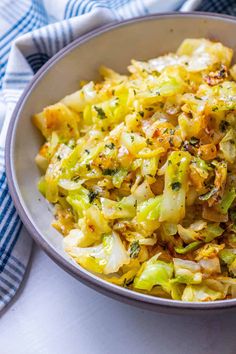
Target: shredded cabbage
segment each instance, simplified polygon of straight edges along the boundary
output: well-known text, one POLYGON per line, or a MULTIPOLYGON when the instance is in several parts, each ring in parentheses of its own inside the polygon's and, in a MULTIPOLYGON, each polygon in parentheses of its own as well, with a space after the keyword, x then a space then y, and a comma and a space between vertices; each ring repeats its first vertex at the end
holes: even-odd
POLYGON ((64 237, 63 241, 65 252, 78 264, 108 281, 135 291, 144 292, 153 296, 161 296, 184 301, 211 301, 236 297, 236 168, 236 65, 230 67, 234 51, 220 43, 204 39, 185 39, 176 52, 145 61, 132 60, 127 75, 122 75, 104 66, 100 70, 102 81, 81 82, 81 88, 34 115, 33 122, 42 134, 45 140, 35 159, 41 174, 38 184, 39 192, 51 203, 55 205, 55 219, 52 224, 64 237))
POLYGON ((72 243, 70 236, 64 237, 64 247, 68 254, 72 256, 77 262, 86 268, 94 272, 102 273, 107 274, 111 274, 117 272, 122 265, 128 264, 130 260, 128 254, 123 245, 117 233, 113 233, 112 235, 107 235, 103 236, 102 243, 96 246, 90 247, 78 247, 78 243, 72 243))
POLYGON ((150 291, 155 285, 160 285, 163 289, 164 290, 168 289, 169 284, 169 280, 172 278, 173 270, 173 265, 156 259, 157 257, 155 256, 152 258, 147 262, 143 264, 139 271, 134 280, 134 288, 139 289, 150 291))

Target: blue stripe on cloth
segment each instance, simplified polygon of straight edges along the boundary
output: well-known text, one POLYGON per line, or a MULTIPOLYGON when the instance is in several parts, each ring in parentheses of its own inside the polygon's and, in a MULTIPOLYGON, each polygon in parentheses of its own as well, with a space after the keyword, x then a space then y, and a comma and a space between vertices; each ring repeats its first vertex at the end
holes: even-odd
POLYGON ((64 17, 63 15, 64 19, 65 19, 69 18, 69 14, 72 0, 68 0, 66 4, 64 12, 64 17))
MULTIPOLYGON (((33 13, 32 17, 26 18, 25 21, 21 22, 21 26, 22 27, 18 28, 18 32, 17 34, 13 34, 8 40, 8 42, 1 48, 5 48, 4 52, 2 53, 0 49, 0 62, 2 62, 0 66, 1 70, 0 75, 0 88, 2 84, 1 79, 3 78, 5 69, 7 64, 7 61, 11 46, 11 41, 17 36, 21 33, 25 33, 32 30, 33 28, 37 28, 43 26, 41 25, 45 24, 39 17, 37 13, 33 13)), ((0 38, 0 42, 1 44, 1 40, 0 38)))
POLYGON ((0 290, 1 292, 5 301, 7 302, 5 303, 9 302, 14 295, 16 291, 11 287, 6 287, 4 283, 2 282, 1 281, 0 290))
MULTIPOLYGON (((17 289, 18 288, 14 285, 15 284, 8 281, 8 280, 3 278, 3 275, 1 278, 1 282, 7 286, 7 287, 12 288, 12 290, 16 291, 17 289)), ((8 273, 5 272, 4 274, 6 275, 8 273)))
POLYGON ((68 28, 69 42, 73 41, 74 37, 73 36, 73 32, 72 27, 70 22, 68 22, 68 28))
POLYGON ((3 172, 0 178, 0 189, 1 187, 2 186, 5 181, 6 183, 6 176, 5 172, 3 172))
POLYGON ((20 282, 21 281, 21 277, 22 277, 24 273, 21 271, 20 270, 20 269, 15 267, 15 266, 12 267, 11 263, 11 259, 10 258, 8 264, 7 262, 7 267, 5 265, 4 273, 10 278, 14 281, 16 282, 20 282), (12 270, 10 270, 6 268, 12 268, 12 269, 12 270), (11 271, 13 270, 14 272, 14 273, 11 271), (19 278, 18 276, 19 274, 19 278))
POLYGON ((39 14, 35 9, 33 5, 32 5, 29 9, 27 13, 6 33, 4 35, 0 37, 0 56, 1 60, 9 53, 10 45, 12 40, 15 39, 18 35, 32 30, 33 28, 37 28, 42 26, 42 25, 46 24, 45 19, 41 16, 39 14), (5 47, 5 51, 3 53, 2 51, 5 47))
MULTIPOLYGON (((25 266, 22 262, 12 255, 11 257, 11 261, 12 259, 18 267, 20 267, 24 272, 26 268, 25 266)), ((13 268, 13 265, 12 266, 13 268)))
POLYGON ((43 65, 48 61, 49 57, 47 54, 43 53, 34 53, 36 54, 32 54, 26 57, 26 59, 31 67, 34 73, 36 73, 42 66, 43 65))
POLYGON ((3 295, 4 300, 5 304, 8 302, 7 299, 8 298, 10 299, 11 298, 11 294, 12 290, 11 288, 6 290, 1 284, 0 287, 0 291, 3 295))
MULTIPOLYGON (((11 34, 11 40, 15 38, 13 34, 11 33, 15 31, 18 32, 19 28, 20 25, 28 18, 31 13, 33 6, 32 8, 32 4, 31 6, 24 16, 15 24, 7 31, 3 34, 5 35, 0 36, 0 42, 4 40, 6 37, 8 41, 8 36, 10 36, 11 34)), ((5 42, 1 47, 0 45, 0 50, 5 46, 5 42)))
POLYGON ((84 6, 82 6, 75 12, 75 16, 76 15, 87 13, 91 11, 92 9, 100 7, 106 7, 110 9, 117 9, 129 3, 131 1, 129 0, 113 0, 108 2, 103 0, 85 0, 84 2, 84 6))
MULTIPOLYGON (((16 238, 18 233, 19 230, 20 232, 21 225, 22 225, 19 217, 16 212, 15 208, 14 206, 10 213, 5 225, 4 226, 4 231, 5 235, 4 236, 1 240, 0 249, 0 261, 2 262, 5 257, 4 254, 9 255, 9 253, 12 249, 11 245, 10 240, 16 238)), ((0 269, 2 268, 2 264, 0 264, 0 269)))
POLYGON ((17 84, 21 83, 26 84, 29 82, 29 79, 10 79, 6 78, 4 82, 7 84, 9 83, 10 84, 17 84))
POLYGON ((72 0, 71 4, 72 2, 72 4, 70 8, 69 17, 69 18, 73 17, 73 12, 75 5, 76 7, 77 0, 72 0))
POLYGON ((20 283, 22 278, 22 274, 20 277, 17 277, 11 272, 7 269, 9 265, 8 263, 4 270, 4 274, 2 271, 1 275, 0 284, 3 278, 4 278, 5 281, 7 281, 7 283, 3 281, 3 283, 4 283, 9 286, 13 285, 15 289, 16 292, 17 288, 17 287, 20 283))
POLYGON ((51 42, 49 27, 47 26, 46 25, 45 30, 47 35, 48 41, 48 54, 50 58, 53 54, 53 50, 52 41, 51 42))
POLYGON ((69 42, 67 38, 67 34, 64 25, 65 27, 65 23, 61 22, 63 23, 59 23, 60 25, 60 33, 62 37, 62 47, 65 47, 69 42))
MULTIPOLYGON (((77 2, 78 2, 77 8, 75 5, 74 9, 73 16, 84 14, 88 12, 89 12, 89 8, 93 8, 94 2, 93 0, 83 0, 80 4, 78 0, 77 2)), ((98 7, 101 3, 99 0, 97 3, 98 7)), ((107 7, 110 7, 110 5, 111 4, 107 3, 107 7)))
MULTIPOLYGON (((1 214, 5 213, 5 215, 1 216, 0 224, 1 226, 0 241, 6 240, 7 237, 9 233, 9 227, 12 221, 14 224, 13 216, 16 216, 16 211, 13 205, 10 197, 9 194, 6 194, 7 202, 4 208, 4 209, 1 210, 1 214)), ((2 250, 2 245, 0 245, 0 257, 1 259, 1 255, 4 253, 5 249, 5 244, 3 249, 2 250)))
POLYGON ((43 24, 40 19, 37 13, 34 13, 30 19, 26 19, 22 24, 22 26, 17 34, 13 34, 3 46, 2 44, 2 49, 1 49, 0 50, 0 59, 3 60, 3 59, 9 52, 12 40, 16 38, 21 32, 25 33, 32 30, 33 28, 37 27, 37 28, 41 26, 43 24), (6 49, 3 51, 1 50, 4 48, 6 49))
MULTIPOLYGON (((9 194, 8 188, 7 187, 7 183, 4 181, 2 184, 1 189, 2 189, 0 193, 0 202, 1 204, 0 209, 1 213, 0 218, 0 224, 6 217, 6 213, 8 210, 10 206, 11 202, 11 198, 9 194)), ((1 238, 1 232, 0 234, 0 240, 1 238)))
POLYGON ((39 45, 41 49, 41 51, 47 53, 48 51, 46 43, 43 37, 42 29, 39 29, 39 31, 37 37, 37 42, 40 43, 39 45))
POLYGON ((0 266, 0 272, 4 270, 6 263, 7 265, 8 260, 10 257, 15 245, 16 245, 18 239, 22 228, 22 224, 19 218, 17 216, 18 220, 16 220, 11 230, 10 230, 12 234, 11 235, 9 231, 9 236, 7 240, 6 241, 8 245, 10 243, 10 244, 5 255, 4 257, 4 254, 1 260, 1 249, 0 252, 0 260, 2 263, 0 266), (12 239, 12 240, 11 244, 10 241, 9 243, 10 239, 12 239), (12 236, 14 235, 14 237, 12 236), (14 231, 14 234, 13 233, 14 231))
POLYGON ((200 11, 215 12, 222 13, 234 16, 236 15, 236 4, 235 0, 203 0, 197 10, 200 11))

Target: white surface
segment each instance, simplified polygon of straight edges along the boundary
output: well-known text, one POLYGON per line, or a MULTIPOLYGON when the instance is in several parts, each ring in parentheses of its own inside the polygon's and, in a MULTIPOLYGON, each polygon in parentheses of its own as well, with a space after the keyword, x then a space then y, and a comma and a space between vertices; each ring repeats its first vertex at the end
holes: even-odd
POLYGON ((224 316, 186 317, 167 315, 161 315, 129 306, 103 296, 84 286, 67 274, 56 265, 37 247, 34 252, 31 270, 28 278, 21 292, 13 305, 2 315, 0 323, 0 354, 7 354, 134 354, 236 354, 236 338, 235 334, 236 320, 236 315, 231 314, 224 316))

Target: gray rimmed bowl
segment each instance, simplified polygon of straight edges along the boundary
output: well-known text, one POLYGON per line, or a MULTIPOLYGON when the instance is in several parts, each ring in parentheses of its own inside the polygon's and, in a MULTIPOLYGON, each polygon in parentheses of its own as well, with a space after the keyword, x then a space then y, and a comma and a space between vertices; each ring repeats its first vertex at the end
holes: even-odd
POLYGON ((132 58, 143 60, 176 50, 182 40, 188 37, 197 38, 204 37, 221 41, 232 48, 236 49, 236 19, 228 16, 199 13, 169 13, 137 18, 101 28, 90 33, 76 40, 62 50, 44 65, 37 73, 22 95, 14 111, 8 132, 6 146, 6 167, 9 189, 18 212, 27 229, 34 239, 56 263, 79 280, 98 291, 113 298, 145 308, 157 311, 177 313, 192 313, 213 312, 236 308, 236 299, 203 303, 190 303, 159 298, 132 291, 109 283, 92 274, 70 260, 62 248, 62 237, 50 224, 52 217, 52 210, 36 189, 39 176, 39 172, 34 162, 34 158, 42 142, 42 138, 31 122, 31 116, 45 107, 58 101, 66 95, 78 89, 79 80, 93 80, 97 78, 97 70, 101 63, 123 73, 132 58))

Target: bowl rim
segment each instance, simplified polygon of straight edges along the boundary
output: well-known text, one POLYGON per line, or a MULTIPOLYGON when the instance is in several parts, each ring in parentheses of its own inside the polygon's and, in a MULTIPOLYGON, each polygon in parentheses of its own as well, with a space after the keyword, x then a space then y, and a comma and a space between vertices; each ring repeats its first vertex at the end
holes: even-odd
POLYGON ((15 135, 15 127, 19 119, 20 113, 31 92, 47 71, 58 61, 78 46, 108 31, 137 22, 157 20, 163 18, 177 18, 182 17, 208 19, 217 19, 236 23, 236 17, 207 12, 187 12, 183 13, 177 12, 168 12, 136 17, 126 20, 113 22, 93 30, 86 34, 79 37, 63 48, 45 63, 38 71, 26 87, 16 105, 11 117, 7 132, 5 150, 5 160, 7 181, 10 193, 17 211, 24 225, 29 233, 37 243, 53 261, 70 274, 86 285, 108 296, 127 303, 130 303, 137 306, 161 311, 161 309, 168 310, 184 310, 188 311, 211 310, 219 310, 232 308, 236 306, 236 299, 220 300, 202 303, 196 302, 187 302, 156 297, 127 289, 108 282, 96 276, 82 268, 75 265, 61 256, 43 237, 42 233, 35 228, 28 215, 28 211, 21 202, 17 189, 18 189, 14 176, 14 164, 13 159, 15 135))

